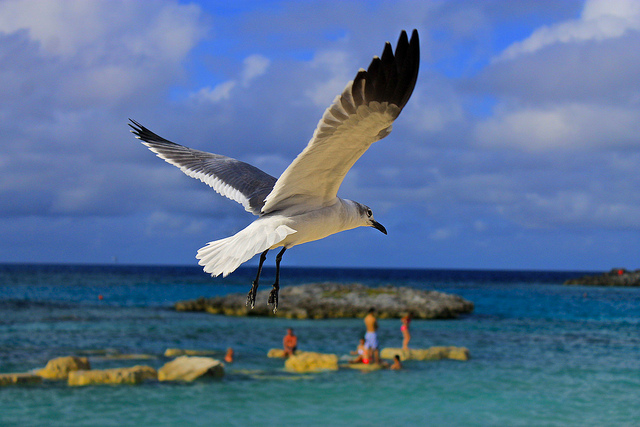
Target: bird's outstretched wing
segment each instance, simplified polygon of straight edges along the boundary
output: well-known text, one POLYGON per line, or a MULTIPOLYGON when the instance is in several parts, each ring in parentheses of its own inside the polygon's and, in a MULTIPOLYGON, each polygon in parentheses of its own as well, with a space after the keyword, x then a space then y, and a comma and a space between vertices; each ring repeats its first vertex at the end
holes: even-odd
POLYGON ((406 104, 414 89, 419 69, 419 37, 415 29, 409 41, 406 32, 401 33, 394 53, 390 43, 386 43, 381 57, 374 57, 368 69, 359 71, 353 81, 348 83, 341 95, 337 96, 333 103, 325 112, 307 146, 280 176, 262 208, 264 213, 284 209, 299 203, 310 202, 322 204, 334 199, 346 173, 373 142, 382 139, 390 133, 392 124, 406 104))
POLYGON ((220 194, 242 204, 247 211, 259 216, 263 207, 265 198, 271 191, 276 181, 274 177, 249 164, 224 156, 191 149, 164 139, 132 119, 129 125, 138 139, 160 158, 179 168, 190 177, 197 178, 211 187, 220 194))

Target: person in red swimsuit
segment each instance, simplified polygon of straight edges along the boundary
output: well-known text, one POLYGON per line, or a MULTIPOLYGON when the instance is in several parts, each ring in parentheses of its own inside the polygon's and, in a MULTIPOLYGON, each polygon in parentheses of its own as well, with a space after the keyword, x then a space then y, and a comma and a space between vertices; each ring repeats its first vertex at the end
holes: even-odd
POLYGON ((409 329, 409 325, 412 319, 411 313, 406 314, 403 318, 402 316, 401 322, 402 321, 401 331, 403 336, 403 342, 402 346, 403 350, 408 351, 408 345, 411 338, 410 332, 409 329))

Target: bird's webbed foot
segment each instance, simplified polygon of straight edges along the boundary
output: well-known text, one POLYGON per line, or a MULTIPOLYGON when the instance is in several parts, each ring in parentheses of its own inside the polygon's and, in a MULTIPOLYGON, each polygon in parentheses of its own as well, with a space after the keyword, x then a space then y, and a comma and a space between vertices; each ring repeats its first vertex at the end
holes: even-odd
POLYGON ((253 280, 251 288, 247 295, 246 306, 250 306, 252 310, 253 309, 255 305, 257 289, 258 287, 258 280, 253 280))
POLYGON ((269 305, 273 305, 273 309, 274 315, 277 311, 278 306, 279 286, 276 282, 276 284, 274 284, 272 289, 269 295, 267 304, 269 305))

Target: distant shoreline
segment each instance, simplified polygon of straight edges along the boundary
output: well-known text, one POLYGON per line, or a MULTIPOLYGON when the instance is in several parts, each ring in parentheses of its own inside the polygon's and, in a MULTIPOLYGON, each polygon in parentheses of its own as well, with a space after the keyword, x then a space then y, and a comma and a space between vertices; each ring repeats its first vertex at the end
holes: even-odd
POLYGON ((586 275, 565 281, 564 285, 602 286, 609 287, 640 287, 640 270, 630 271, 619 268, 614 268, 608 272, 592 275, 586 275))

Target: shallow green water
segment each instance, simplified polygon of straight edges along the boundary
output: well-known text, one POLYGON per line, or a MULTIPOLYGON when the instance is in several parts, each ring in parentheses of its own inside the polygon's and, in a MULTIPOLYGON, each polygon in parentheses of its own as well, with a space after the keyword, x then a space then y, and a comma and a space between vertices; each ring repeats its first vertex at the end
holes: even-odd
MULTIPOLYGON (((136 386, 97 386, 74 388, 58 383, 0 388, 0 425, 445 425, 449 426, 522 425, 636 425, 640 419, 640 341, 638 337, 640 293, 637 289, 600 289, 561 286, 564 274, 524 272, 441 272, 347 271, 341 276, 347 281, 360 280, 370 284, 404 284, 456 293, 476 303, 475 313, 455 321, 412 321, 412 346, 455 345, 470 348, 471 361, 405 362, 405 370, 365 372, 350 370, 301 375, 285 373, 282 360, 265 358, 269 348, 279 347, 286 328, 292 326, 298 335, 300 349, 345 354, 354 348, 363 329, 362 319, 303 321, 257 318, 232 318, 195 313, 177 313, 169 309, 174 300, 246 290, 251 270, 230 281, 214 281, 192 269, 133 270, 70 268, 61 271, 0 270, 0 372, 25 371, 42 367, 51 358, 71 354, 88 354, 95 369, 144 363, 158 368, 167 361, 162 355, 166 347, 223 350, 232 345, 238 356, 222 380, 182 384, 148 383, 136 386), (111 360, 87 352, 108 349, 125 353, 145 353, 154 357, 148 360, 111 360)), ((380 339, 382 347, 401 345, 400 320, 381 320, 380 339)), ((285 270, 289 283, 335 278, 336 272, 285 270)))

